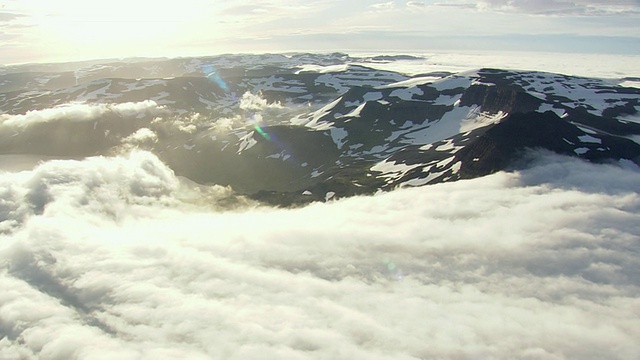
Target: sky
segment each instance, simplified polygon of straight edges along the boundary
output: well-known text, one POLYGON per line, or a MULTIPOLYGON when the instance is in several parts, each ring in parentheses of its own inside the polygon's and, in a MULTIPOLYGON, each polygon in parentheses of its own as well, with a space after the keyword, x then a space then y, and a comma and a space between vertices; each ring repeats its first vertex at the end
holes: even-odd
POLYGON ((154 56, 182 56, 239 53, 298 51, 375 51, 423 52, 433 50, 454 50, 491 51, 518 50, 640 54, 640 0, 489 0, 479 1, 457 0, 394 1, 365 0, 353 1, 323 0, 277 0, 259 1, 237 0, 223 1, 201 0, 160 1, 144 0, 81 1, 73 0, 1 0, 0 5, 0 64, 154 56))

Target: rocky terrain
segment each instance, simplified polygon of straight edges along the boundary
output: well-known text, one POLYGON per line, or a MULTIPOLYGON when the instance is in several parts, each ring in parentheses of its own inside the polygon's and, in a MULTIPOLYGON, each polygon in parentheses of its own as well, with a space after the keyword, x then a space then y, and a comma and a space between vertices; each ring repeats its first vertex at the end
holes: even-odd
POLYGON ((237 192, 270 204, 293 205, 385 190, 472 178, 523 165, 527 149, 540 149, 597 162, 630 161, 640 165, 640 89, 618 85, 626 79, 594 79, 539 72, 492 69, 487 68, 461 73, 436 72, 414 75, 384 69, 385 64, 400 62, 408 64, 419 59, 409 56, 354 57, 339 54, 239 55, 176 59, 135 59, 80 63, 0 67, 0 156, 26 156, 38 158, 81 158, 100 155, 107 156, 142 148, 155 154, 178 174, 198 183, 228 185, 237 192))

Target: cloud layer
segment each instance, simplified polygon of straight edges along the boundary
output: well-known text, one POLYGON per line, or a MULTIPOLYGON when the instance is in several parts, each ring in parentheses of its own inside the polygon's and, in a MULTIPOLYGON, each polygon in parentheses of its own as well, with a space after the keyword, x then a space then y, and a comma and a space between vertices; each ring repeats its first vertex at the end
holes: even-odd
POLYGON ((633 0, 605 1, 599 0, 538 0, 534 1, 528 0, 483 0, 477 2, 477 8, 483 10, 513 11, 537 14, 574 15, 593 15, 591 16, 622 14, 631 14, 640 12, 640 2, 633 0))
MULTIPOLYGON (((2 223, 14 223, 0 238, 0 358, 82 358, 160 359, 179 358, 397 359, 460 358, 631 359, 639 357, 640 322, 637 315, 640 276, 637 265, 640 246, 640 189, 638 168, 609 165, 592 165, 555 156, 525 171, 496 174, 488 177, 309 206, 303 209, 281 210, 258 208, 221 212, 194 205, 172 173, 148 152, 118 158, 94 158, 79 162, 48 162, 31 171, 3 175, 2 223)), ((224 197, 211 197, 212 205, 224 197)))

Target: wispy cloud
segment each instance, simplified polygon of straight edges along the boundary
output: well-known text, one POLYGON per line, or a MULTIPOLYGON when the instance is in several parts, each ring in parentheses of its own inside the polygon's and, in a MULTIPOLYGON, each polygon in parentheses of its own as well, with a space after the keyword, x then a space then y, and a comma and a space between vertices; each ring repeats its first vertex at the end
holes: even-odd
POLYGON ((16 49, 11 49, 10 46, 20 45, 20 40, 24 38, 21 33, 34 25, 24 23, 22 20, 26 19, 28 17, 20 12, 12 11, 7 12, 3 11, 0 11, 0 40, 2 41, 6 51, 13 51, 16 49))
POLYGON ((3 22, 8 22, 17 19, 21 17, 24 17, 24 15, 20 14, 13 13, 7 12, 0 12, 0 23, 3 22))
POLYGON ((428 5, 425 2, 421 1, 409 1, 405 4, 409 7, 413 7, 422 8, 428 5))
POLYGON ((612 1, 590 0, 541 0, 537 1, 525 0, 483 0, 477 2, 477 8, 483 10, 492 10, 514 12, 522 12, 541 15, 602 15, 625 14, 636 14, 640 13, 640 5, 637 1, 629 0, 612 1))
POLYGON ((371 5, 371 8, 378 10, 388 10, 393 9, 397 6, 396 5, 394 1, 388 1, 390 2, 378 3, 371 5))
POLYGON ((34 5, 27 2, 14 2, 0 11, 4 34, 10 34, 13 47, 2 54, 4 63, 17 62, 36 57, 58 59, 73 56, 87 58, 118 56, 122 57, 163 55, 178 56, 215 53, 294 50, 335 50, 337 37, 343 49, 362 50, 365 43, 368 50, 396 49, 401 43, 404 48, 414 48, 418 43, 428 50, 431 36, 441 38, 448 36, 505 36, 509 34, 568 34, 586 36, 596 35, 638 37, 635 24, 640 16, 640 5, 634 0, 607 1, 599 0, 485 0, 474 2, 468 0, 347 2, 332 0, 315 1, 303 0, 288 1, 273 0, 257 3, 245 0, 228 1, 223 3, 204 0, 190 0, 158 4, 147 0, 134 2, 117 0, 102 4, 85 4, 67 0, 34 5), (380 37, 380 32, 404 32, 414 35, 404 40, 390 36, 380 37), (293 34, 327 35, 313 43, 310 37, 290 37, 293 34), (351 35, 356 31, 365 38, 352 39, 351 35), (558 16, 563 16, 565 21, 556 21, 558 16))

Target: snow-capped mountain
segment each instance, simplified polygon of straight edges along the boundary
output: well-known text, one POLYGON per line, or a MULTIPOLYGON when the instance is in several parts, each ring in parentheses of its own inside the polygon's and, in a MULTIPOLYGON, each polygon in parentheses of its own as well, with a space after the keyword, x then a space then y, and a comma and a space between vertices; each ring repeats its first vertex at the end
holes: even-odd
POLYGON ((285 205, 392 189, 401 186, 417 186, 482 176, 517 165, 527 149, 543 149, 592 161, 617 161, 623 159, 640 164, 640 89, 620 86, 622 80, 582 78, 541 72, 485 69, 460 73, 436 72, 414 75, 388 70, 387 64, 420 61, 411 56, 354 57, 339 54, 241 55, 177 59, 139 59, 114 62, 15 66, 0 68, 0 154, 24 154, 70 158, 113 154, 138 148, 153 152, 178 174, 197 182, 230 185, 237 191, 266 202, 285 205))

